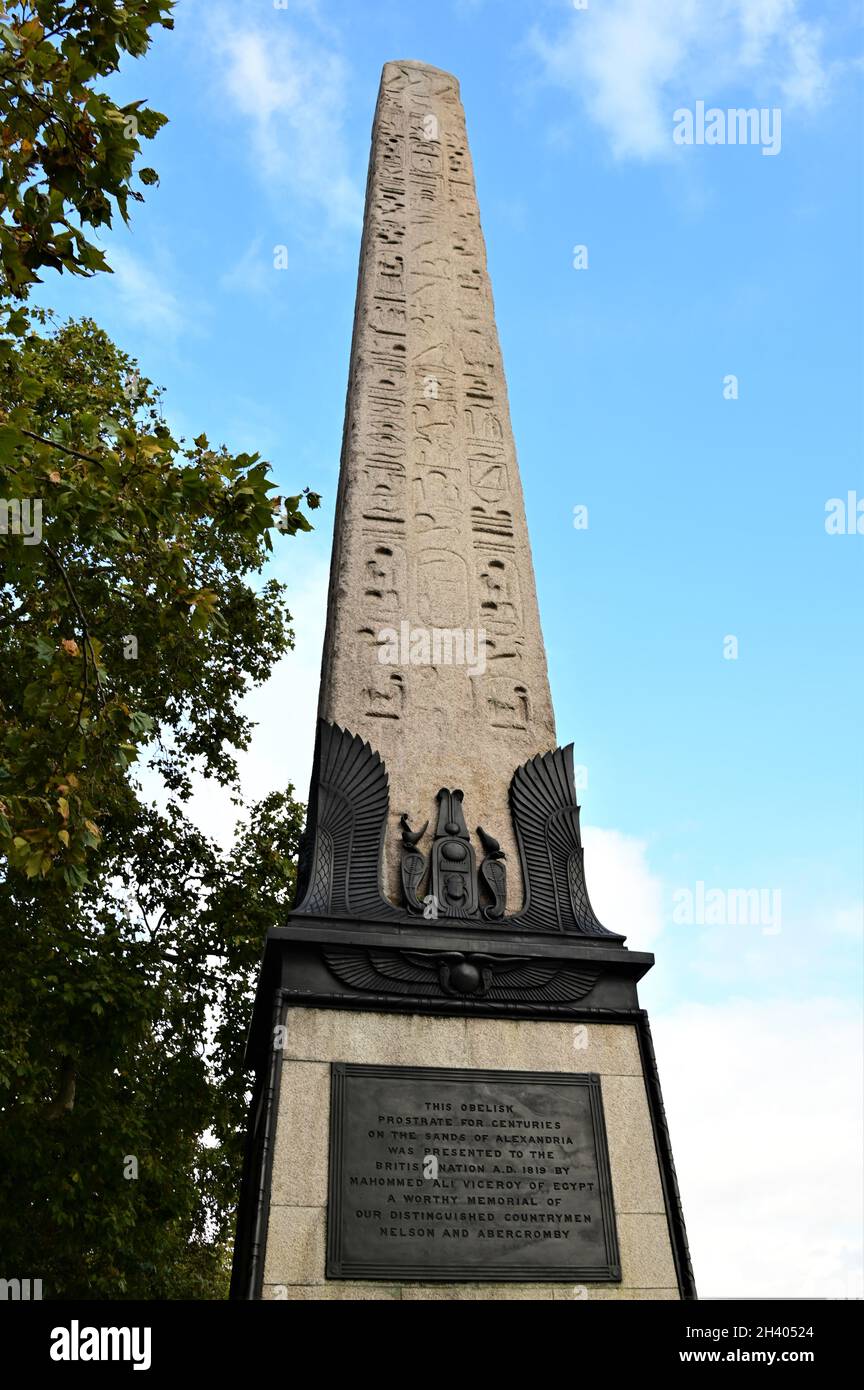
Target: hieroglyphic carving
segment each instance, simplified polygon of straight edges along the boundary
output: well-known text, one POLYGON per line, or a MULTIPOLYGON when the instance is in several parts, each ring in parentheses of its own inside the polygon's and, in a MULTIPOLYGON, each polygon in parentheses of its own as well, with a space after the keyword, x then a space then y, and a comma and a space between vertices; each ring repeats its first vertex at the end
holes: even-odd
POLYGON ((496 536, 508 539, 513 539, 513 519, 512 514, 507 508, 495 508, 474 504, 471 508, 471 521, 472 531, 476 534, 484 536, 496 536))
POLYGON ((377 294, 389 298, 399 298, 404 300, 405 291, 404 260, 403 256, 398 254, 390 255, 384 254, 378 259, 375 285, 377 294))
POLYGON ((522 629, 522 619, 520 589, 517 569, 511 556, 500 550, 490 552, 485 547, 475 555, 477 578, 481 596, 480 603, 485 625, 497 632, 511 633, 522 629))
MULTIPOLYGON (((349 393, 330 605, 330 657, 323 676, 321 713, 375 741, 391 772, 394 815, 413 805, 423 820, 434 812, 417 780, 426 760, 442 787, 466 775, 449 770, 451 758, 468 759, 475 782, 465 788, 484 824, 503 826, 503 848, 513 869, 508 891, 520 895, 518 859, 507 827, 505 769, 550 746, 554 733, 523 510, 470 155, 458 85, 450 75, 402 61, 385 67, 374 128, 349 393), (473 667, 435 657, 384 665, 382 633, 401 625, 469 631, 480 658, 473 667)), ((399 883, 399 865, 388 857, 386 870, 391 890, 399 883)))
POLYGON ((411 275, 415 281, 415 291, 424 280, 449 280, 451 271, 450 258, 437 237, 431 234, 432 228, 425 222, 417 230, 417 239, 409 247, 411 275))
POLYGON ((461 508, 461 478, 458 469, 437 467, 428 469, 414 477, 414 500, 415 515, 420 531, 425 535, 432 531, 444 531, 458 529, 462 515, 461 508))
POLYGON ((383 617, 397 615, 405 605, 406 592, 406 563, 404 551, 385 536, 367 539, 363 572, 364 611, 383 617))
POLYGON ((392 523, 404 524, 404 478, 399 469, 385 466, 369 464, 364 468, 365 478, 366 510, 362 513, 365 520, 380 520, 392 523))
POLYGON ((486 684, 485 696, 489 721, 493 728, 527 730, 531 717, 530 701, 527 687, 519 681, 515 682, 506 677, 492 677, 486 684))
POLYGON ((474 493, 484 504, 495 504, 501 502, 510 492, 508 471, 506 460, 502 454, 488 450, 480 450, 469 456, 468 462, 470 485, 474 493))
POLYGON ((492 335, 483 327, 478 324, 466 325, 460 336, 460 349, 466 368, 477 368, 498 371, 498 351, 492 335))
POLYGON ((404 189, 381 189, 378 197, 377 208, 382 220, 376 232, 378 249, 388 251, 392 248, 401 247, 405 239, 406 229, 405 223, 399 217, 404 212, 406 204, 404 189))
POLYGON ((392 181, 397 179, 404 173, 404 139, 395 132, 384 130, 382 136, 377 153, 383 179, 392 181))
POLYGON ((416 582, 417 610, 420 621, 428 626, 450 627, 465 626, 461 616, 469 610, 468 566, 465 559, 451 548, 430 548, 420 552, 416 564, 416 582))
POLYGON ((404 302, 376 299, 373 303, 371 313, 371 327, 378 333, 387 335, 392 334, 404 337, 406 330, 406 308, 404 302))
POLYGON ((457 417, 455 403, 431 396, 421 401, 415 403, 413 407, 413 425, 415 435, 426 442, 451 453, 456 439, 456 423, 457 417))
POLYGON ((371 667, 367 683, 361 691, 361 706, 366 717, 398 720, 402 716, 405 698, 404 677, 402 673, 389 671, 387 667, 382 667, 378 670, 371 667))
POLYGON ((465 408, 464 416, 467 433, 471 439, 486 442, 501 442, 503 438, 503 429, 501 421, 497 414, 486 406, 479 404, 472 403, 465 408))
POLYGON ((522 684, 521 667, 523 653, 524 639, 518 636, 497 634, 487 634, 486 645, 486 655, 487 665, 493 675, 504 672, 512 673, 513 679, 522 684))

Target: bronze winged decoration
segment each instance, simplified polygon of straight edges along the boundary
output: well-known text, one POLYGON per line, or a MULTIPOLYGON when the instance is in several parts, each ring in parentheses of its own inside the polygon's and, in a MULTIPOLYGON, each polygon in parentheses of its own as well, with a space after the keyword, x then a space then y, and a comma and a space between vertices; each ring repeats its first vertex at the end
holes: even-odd
POLYGON ((480 826, 477 833, 486 854, 478 869, 463 815, 461 790, 439 789, 437 828, 429 863, 417 846, 428 826, 413 831, 406 812, 401 818, 403 908, 393 907, 381 891, 381 859, 389 806, 388 778, 382 758, 367 742, 336 725, 319 720, 307 823, 301 847, 295 913, 403 922, 425 911, 419 888, 430 869, 434 917, 474 921, 487 926, 551 933, 567 933, 621 943, 625 938, 605 928, 594 913, 587 891, 573 768, 573 745, 535 756, 516 770, 511 783, 510 803, 524 881, 524 904, 518 913, 505 918, 506 870, 500 843, 480 826), (492 902, 481 906, 480 885, 492 902))
POLYGON ((553 932, 565 932, 623 940, 621 936, 602 926, 592 908, 585 883, 584 860, 575 787, 572 744, 534 757, 517 769, 511 782, 510 797, 514 826, 524 875, 525 899, 523 910, 507 921, 511 926, 553 932))
POLYGON ((322 719, 318 723, 307 822, 299 855, 297 893, 293 912, 387 918, 401 916, 384 898, 380 883, 380 866, 389 805, 389 787, 387 773, 380 755, 358 736, 322 719))
POLYGON ((552 1002, 557 1001, 576 1002, 589 992, 599 976, 599 967, 588 963, 474 952, 445 951, 441 952, 379 949, 356 946, 341 948, 330 946, 324 949, 325 961, 336 977, 356 989, 368 992, 434 997, 483 998, 492 1001, 552 1002))

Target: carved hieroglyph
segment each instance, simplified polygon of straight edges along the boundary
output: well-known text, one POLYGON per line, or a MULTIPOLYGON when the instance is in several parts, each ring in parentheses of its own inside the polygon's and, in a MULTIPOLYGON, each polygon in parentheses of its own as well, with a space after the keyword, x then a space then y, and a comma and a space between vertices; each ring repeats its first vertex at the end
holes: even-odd
POLYGON ((464 117, 456 78, 412 61, 385 65, 374 122, 337 507, 319 713, 362 737, 381 753, 390 776, 391 827, 385 851, 385 886, 393 901, 399 900, 400 815, 407 812, 413 824, 434 823, 437 787, 461 787, 471 834, 479 823, 500 840, 508 865, 508 910, 518 911, 523 895, 508 805, 508 787, 516 766, 557 743, 523 502, 464 117), (464 649, 456 637, 434 643, 434 629, 463 633, 464 649))

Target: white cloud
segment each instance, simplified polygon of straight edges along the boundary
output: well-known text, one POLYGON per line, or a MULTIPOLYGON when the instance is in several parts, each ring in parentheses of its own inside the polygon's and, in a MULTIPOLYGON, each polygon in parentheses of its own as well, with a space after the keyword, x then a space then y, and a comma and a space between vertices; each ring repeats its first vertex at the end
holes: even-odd
MULTIPOLYGON (((297 799, 303 802, 307 800, 313 753, 328 584, 328 566, 322 559, 311 563, 307 557, 294 556, 287 597, 292 614, 296 647, 281 660, 264 686, 252 690, 243 702, 244 712, 257 723, 249 750, 237 757, 244 799, 249 804, 293 782, 297 799)), ((212 782, 199 778, 187 812, 198 826, 225 847, 231 845, 238 812, 228 793, 212 782)), ((304 536, 285 541, 286 546, 301 548, 304 536)))
POLYGON ((112 244, 106 252, 114 273, 113 278, 107 282, 107 293, 115 291, 126 317, 130 323, 156 334, 173 336, 189 327, 189 319, 168 282, 169 272, 164 264, 158 267, 151 266, 127 249, 112 244))
POLYGON ((647 863, 647 846, 645 842, 614 830, 585 826, 583 830, 586 879, 592 906, 603 925, 626 936, 628 948, 635 950, 647 949, 663 929, 664 920, 662 881, 652 873, 647 863))
POLYGON ((233 266, 228 269, 220 278, 221 288, 244 293, 265 294, 272 292, 274 269, 273 259, 274 251, 265 242, 263 235, 258 235, 251 240, 233 266))
POLYGON ((802 1297, 861 1298, 861 1148, 862 1039, 859 1010, 840 998, 816 998, 810 1001, 732 999, 716 1005, 688 1005, 654 1016, 652 1024, 698 1290, 702 1297, 798 1298, 802 1297))
POLYGON ((286 190, 307 204, 325 212, 328 225, 334 229, 358 227, 362 219, 363 193, 349 173, 344 127, 348 68, 341 54, 323 38, 302 35, 292 28, 287 14, 274 14, 266 28, 237 23, 229 11, 216 7, 206 15, 211 38, 208 51, 218 56, 220 93, 247 122, 250 133, 250 149, 258 173, 275 191, 286 190))
POLYGON ((285 10, 294 13, 304 13, 317 18, 320 13, 320 6, 321 0, 273 0, 273 7, 277 10, 285 10))
POLYGON ((838 909, 827 920, 827 926, 830 931, 851 940, 861 940, 864 929, 864 902, 860 901, 838 909))
POLYGON ((607 0, 569 16, 566 29, 551 36, 534 27, 529 44, 540 58, 546 78, 581 95, 590 117, 605 131, 615 156, 647 159, 671 155, 675 148, 671 140, 673 110, 701 99, 710 105, 722 103, 724 92, 740 105, 742 87, 748 94, 747 105, 815 106, 825 92, 831 69, 823 57, 821 29, 802 18, 799 0, 655 0, 607 0))

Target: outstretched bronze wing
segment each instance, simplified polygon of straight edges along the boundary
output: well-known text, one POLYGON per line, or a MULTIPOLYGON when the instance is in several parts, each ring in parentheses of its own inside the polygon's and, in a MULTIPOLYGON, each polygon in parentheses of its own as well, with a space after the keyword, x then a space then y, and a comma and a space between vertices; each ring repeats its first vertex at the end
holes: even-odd
POLYGON ((414 995, 429 993, 437 983, 439 971, 436 957, 431 954, 427 962, 419 952, 389 952, 350 946, 345 948, 327 947, 323 952, 327 964, 336 977, 356 989, 369 992, 414 995))
POLYGON ((323 951, 326 963, 337 979, 357 990, 369 993, 420 997, 467 996, 502 1001, 578 1002, 592 989, 600 974, 600 967, 589 963, 536 959, 528 957, 501 957, 484 953, 393 951, 357 946, 326 946, 323 951), (476 986, 452 988, 450 970, 467 967, 475 970, 476 986))
MULTIPOLYGON (((576 1002, 587 994, 593 987, 600 975, 600 968, 594 965, 555 960, 536 959, 512 963, 500 958, 491 965, 486 994, 489 999, 513 1000, 528 999, 576 1002)), ((473 956, 474 961, 480 961, 480 956, 473 956)))
POLYGON ((547 931, 559 931, 624 940, 621 936, 603 927, 593 911, 586 887, 579 821, 579 808, 576 800, 572 744, 534 757, 517 769, 511 783, 510 800, 525 885, 525 902, 522 912, 510 920, 513 925, 547 931))
POLYGON ((324 720, 319 719, 306 828, 300 854, 295 912, 385 917, 399 916, 383 897, 380 884, 380 864, 389 803, 388 777, 380 755, 358 736, 324 720))

